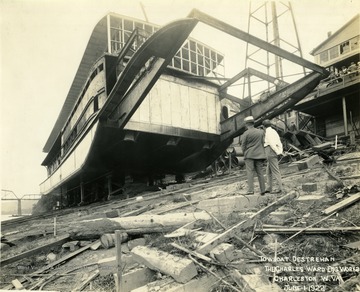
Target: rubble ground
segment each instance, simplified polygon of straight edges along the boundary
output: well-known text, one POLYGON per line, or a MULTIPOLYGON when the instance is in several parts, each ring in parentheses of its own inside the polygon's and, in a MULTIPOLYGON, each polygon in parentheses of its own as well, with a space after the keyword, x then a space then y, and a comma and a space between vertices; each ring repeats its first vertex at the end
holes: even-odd
POLYGON ((321 160, 305 169, 289 172, 290 163, 281 164, 285 193, 260 196, 245 196, 246 184, 245 170, 239 167, 218 176, 211 174, 206 177, 189 180, 182 184, 169 185, 166 189, 138 192, 126 199, 119 197, 107 202, 61 210, 40 216, 31 216, 22 221, 2 222, 2 235, 16 246, 1 245, 1 288, 64 291, 80 290, 89 291, 116 291, 115 279, 117 250, 114 237, 105 237, 110 248, 104 248, 104 234, 110 234, 118 230, 127 234, 121 246, 123 264, 122 272, 126 280, 124 291, 348 291, 360 291, 360 232, 360 206, 359 202, 360 170, 360 152, 338 157, 337 162, 326 166, 321 160), (175 260, 174 265, 163 267, 173 256, 175 260), (158 254, 153 257, 145 257, 151 253, 158 254), (136 276, 128 277, 132 272, 136 276))

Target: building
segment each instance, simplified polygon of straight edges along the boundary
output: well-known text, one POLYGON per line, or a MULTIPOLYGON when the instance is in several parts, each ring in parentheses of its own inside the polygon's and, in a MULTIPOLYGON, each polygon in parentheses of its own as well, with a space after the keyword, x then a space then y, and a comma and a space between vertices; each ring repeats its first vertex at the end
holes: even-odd
POLYGON ((319 135, 327 138, 340 137, 360 137, 360 62, 359 64, 360 49, 359 43, 360 39, 360 15, 358 14, 342 27, 334 33, 328 33, 328 38, 311 51, 316 63, 321 66, 326 67, 330 74, 326 79, 322 80, 316 89, 304 99, 297 104, 294 109, 314 117, 314 131, 319 135))

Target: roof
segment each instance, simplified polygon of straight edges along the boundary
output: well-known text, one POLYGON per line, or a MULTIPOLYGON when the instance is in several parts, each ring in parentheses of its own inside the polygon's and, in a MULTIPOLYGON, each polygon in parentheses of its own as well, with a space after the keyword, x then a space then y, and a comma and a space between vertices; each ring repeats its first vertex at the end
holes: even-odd
POLYGON ((327 43, 332 40, 337 36, 349 26, 354 22, 359 19, 360 15, 360 14, 358 14, 356 15, 344 25, 334 33, 333 33, 325 40, 316 47, 310 52, 311 55, 315 55, 316 52, 327 43))

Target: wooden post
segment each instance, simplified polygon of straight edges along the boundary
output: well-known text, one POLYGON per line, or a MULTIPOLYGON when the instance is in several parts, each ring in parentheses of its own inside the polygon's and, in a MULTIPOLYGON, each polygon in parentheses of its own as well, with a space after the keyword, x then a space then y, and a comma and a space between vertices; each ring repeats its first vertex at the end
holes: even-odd
POLYGON ((21 216, 22 214, 22 208, 21 199, 17 199, 18 201, 18 215, 21 216))
POLYGON ((343 112, 344 128, 345 136, 348 136, 348 132, 347 117, 346 101, 345 97, 342 97, 342 102, 343 112))
POLYGON ((112 177, 113 176, 109 175, 107 177, 107 182, 108 196, 108 200, 110 199, 110 195, 112 192, 112 177))
POLYGON ((81 180, 80 187, 80 194, 81 198, 80 203, 81 204, 85 202, 84 186, 84 185, 82 181, 81 180))
POLYGON ((121 254, 122 254, 121 249, 121 245, 122 233, 120 230, 116 230, 115 232, 116 242, 116 249, 117 255, 116 253, 117 267, 117 282, 116 291, 119 292, 123 289, 121 287, 122 271, 121 254))
POLYGON ((232 154, 233 153, 229 152, 229 174, 231 174, 232 162, 232 154))
POLYGON ((57 235, 57 225, 56 227, 57 222, 57 218, 55 215, 54 220, 54 237, 58 236, 57 235))

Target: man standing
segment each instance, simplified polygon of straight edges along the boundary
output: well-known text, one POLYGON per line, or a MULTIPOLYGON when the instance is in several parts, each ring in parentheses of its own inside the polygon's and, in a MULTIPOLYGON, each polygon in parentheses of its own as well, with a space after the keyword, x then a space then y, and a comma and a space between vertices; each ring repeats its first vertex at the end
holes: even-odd
POLYGON ((263 163, 266 158, 264 146, 264 131, 254 127, 254 118, 251 116, 249 116, 244 119, 245 125, 247 129, 241 137, 241 146, 243 151, 247 174, 248 188, 247 194, 254 194, 254 175, 256 171, 258 177, 261 195, 264 195, 266 191, 265 188, 265 182, 263 173, 262 169, 263 163))
POLYGON ((278 159, 278 155, 283 154, 283 146, 281 142, 280 138, 278 134, 271 126, 272 125, 270 120, 266 119, 262 123, 265 128, 265 141, 264 146, 267 159, 267 166, 266 170, 267 178, 267 192, 276 193, 281 193, 283 190, 281 174, 279 168, 278 159), (279 190, 273 192, 272 185, 272 181, 274 177, 277 182, 279 190))

